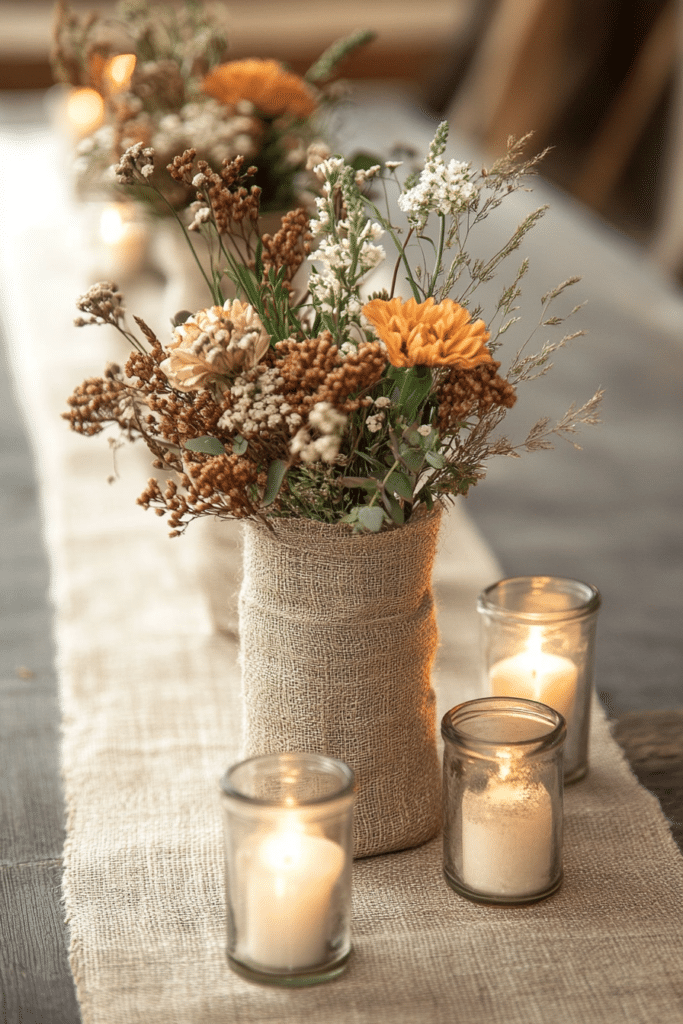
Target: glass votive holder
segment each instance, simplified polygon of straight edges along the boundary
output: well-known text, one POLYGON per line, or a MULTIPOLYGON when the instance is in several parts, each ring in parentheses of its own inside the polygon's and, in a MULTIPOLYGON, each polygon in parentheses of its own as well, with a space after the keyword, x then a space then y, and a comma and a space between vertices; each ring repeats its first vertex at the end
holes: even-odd
POLYGON ((477 605, 481 626, 483 680, 485 691, 493 696, 512 696, 538 701, 552 707, 563 715, 567 724, 567 738, 564 757, 566 783, 581 779, 588 771, 588 751, 597 615, 602 600, 596 587, 572 579, 544 576, 526 576, 504 579, 490 586, 480 594, 477 605))
POLYGON ((558 890, 562 879, 563 796, 562 752, 566 733, 565 721, 559 713, 539 702, 503 697, 473 700, 454 707, 443 716, 444 759, 443 764, 444 875, 448 884, 458 893, 477 902, 514 905, 538 901, 558 890))
POLYGON ((354 774, 344 762, 323 755, 303 753, 279 753, 249 758, 230 767, 220 781, 224 812, 228 963, 234 971, 251 981, 288 986, 305 986, 329 980, 342 973, 350 953, 352 834, 354 774))

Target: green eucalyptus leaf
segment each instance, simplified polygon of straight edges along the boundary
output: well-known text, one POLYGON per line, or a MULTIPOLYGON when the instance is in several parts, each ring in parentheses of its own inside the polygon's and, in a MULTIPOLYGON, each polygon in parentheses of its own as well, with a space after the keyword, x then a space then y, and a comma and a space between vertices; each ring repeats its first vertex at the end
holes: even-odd
POLYGON ((423 487, 416 496, 414 504, 424 503, 428 511, 432 510, 434 506, 434 498, 431 492, 427 487, 423 487))
POLYGON ((403 463, 410 472, 416 473, 420 472, 424 464, 425 454, 422 450, 405 446, 400 446, 399 451, 399 457, 403 463))
POLYGON ((394 523, 399 526, 405 524, 405 514, 398 501, 390 494, 385 492, 383 495, 383 501, 394 523))
POLYGON ((356 506, 348 513, 339 520, 342 522, 352 524, 358 521, 359 508, 360 507, 356 506))
POLYGON ((201 436, 203 437, 189 439, 184 443, 184 447, 191 451, 203 454, 216 456, 227 453, 224 445, 216 438, 208 436, 201 436))
POLYGON ((232 449, 233 453, 239 456, 246 453, 248 446, 248 441, 238 434, 237 433, 233 439, 233 444, 232 449))
POLYGON ((434 451, 427 451, 425 457, 427 462, 434 468, 438 470, 442 469, 446 466, 446 461, 444 457, 440 452, 434 451))
POLYGON ((379 483, 375 479, 366 477, 341 477, 338 482, 343 486, 351 488, 361 488, 366 490, 371 494, 376 492, 379 487, 379 483))
POLYGON ((419 408, 427 397, 432 387, 433 380, 431 370, 426 366, 415 366, 403 371, 403 376, 400 380, 400 392, 397 402, 399 409, 408 421, 412 421, 416 419, 419 408))
POLYGON ((368 532, 376 533, 381 530, 384 520, 384 513, 381 508, 374 506, 362 506, 358 512, 358 521, 368 532))
POLYGON ((267 507, 274 501, 279 492, 285 477, 288 468, 288 464, 282 460, 276 459, 269 466, 266 486, 262 501, 262 506, 267 507))
POLYGON ((385 487, 389 493, 408 501, 412 501, 413 495, 413 486, 410 480, 405 474, 395 471, 390 474, 386 482, 385 487))

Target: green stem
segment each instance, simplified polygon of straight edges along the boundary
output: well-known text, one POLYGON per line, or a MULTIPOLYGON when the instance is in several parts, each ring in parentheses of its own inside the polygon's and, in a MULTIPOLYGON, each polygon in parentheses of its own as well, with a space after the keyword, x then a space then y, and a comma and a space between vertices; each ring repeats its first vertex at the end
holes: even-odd
POLYGON ((390 235, 399 253, 399 261, 403 262, 408 275, 408 280, 415 299, 419 303, 421 298, 419 288, 413 277, 411 268, 407 259, 405 249, 410 235, 407 236, 405 242, 401 244, 392 226, 383 216, 379 210, 367 197, 363 196, 363 199, 373 212, 381 225, 390 235))
POLYGON ((441 271, 441 266, 443 255, 445 239, 445 215, 440 213, 439 216, 441 222, 439 242, 438 246, 434 273, 428 289, 427 296, 433 296, 438 278, 441 271))
POLYGON ((380 492, 380 490, 384 488, 389 478, 394 471, 399 468, 400 462, 398 459, 395 459, 387 474, 385 476, 381 483, 381 487, 375 492, 370 502, 369 503, 368 507, 372 507, 374 504, 376 499, 380 492))
MULTIPOLYGON (((401 258, 400 254, 396 261, 396 262, 392 279, 390 293, 390 298, 393 298, 398 274, 398 270, 401 262, 401 258)), ((414 226, 411 226, 403 246, 406 247, 414 230, 414 226)), ((417 301, 418 296, 415 297, 417 301)))
POLYGON ((218 290, 213 280, 209 280, 204 268, 196 252, 187 230, 177 212, 160 190, 152 185, 153 190, 157 193, 168 208, 175 219, 180 226, 188 246, 197 265, 210 291, 213 300, 217 302, 217 294, 218 290))

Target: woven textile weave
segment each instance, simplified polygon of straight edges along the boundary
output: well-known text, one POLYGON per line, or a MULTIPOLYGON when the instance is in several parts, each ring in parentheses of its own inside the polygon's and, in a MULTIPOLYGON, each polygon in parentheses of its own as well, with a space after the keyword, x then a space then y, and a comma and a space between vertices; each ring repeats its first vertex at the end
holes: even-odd
POLYGON ((356 773, 357 799, 354 815, 354 854, 359 857, 413 847, 435 836, 440 824, 440 766, 437 758, 435 694, 431 686, 431 670, 438 644, 431 577, 441 514, 436 513, 411 520, 404 528, 377 535, 354 536, 348 528, 303 520, 276 520, 274 533, 261 524, 245 524, 244 575, 239 600, 241 660, 245 724, 243 756, 290 750, 325 753, 347 762, 356 773))

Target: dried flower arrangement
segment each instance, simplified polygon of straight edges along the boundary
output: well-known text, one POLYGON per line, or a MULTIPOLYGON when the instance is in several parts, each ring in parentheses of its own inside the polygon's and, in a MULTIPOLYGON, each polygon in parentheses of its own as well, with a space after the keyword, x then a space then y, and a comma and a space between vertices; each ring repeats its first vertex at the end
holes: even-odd
MULTIPOLYGON (((96 89, 104 98, 104 123, 78 143, 74 174, 80 193, 109 192, 118 189, 110 167, 136 142, 156 150, 158 167, 163 168, 174 155, 192 146, 213 168, 241 154, 259 166, 262 210, 281 210, 295 207, 300 179, 306 180, 308 146, 317 141, 322 148, 321 115, 340 94, 340 83, 333 80, 337 66, 351 51, 373 39, 373 32, 361 31, 333 44, 302 78, 273 60, 249 59, 227 61, 227 26, 225 5, 183 0, 180 4, 152 3, 148 0, 121 0, 112 17, 92 12, 80 15, 60 0, 56 10, 52 64, 56 79, 69 85, 96 89), (129 55, 128 71, 118 79, 111 77, 112 60, 118 55, 129 55)), ((156 179, 157 190, 136 190, 136 197, 150 202, 154 212, 167 214, 169 204, 178 209, 184 206, 189 195, 184 183, 161 174, 156 179)))
MULTIPOLYGON (((539 157, 522 160, 523 138, 488 170, 444 158, 449 126, 438 127, 422 170, 401 183, 396 162, 358 172, 337 157, 323 159, 314 169, 322 185, 314 221, 302 209, 286 214, 276 235, 258 236, 259 187, 248 183, 254 171, 241 156, 225 163, 220 173, 211 172, 190 150, 175 158, 167 170, 194 191, 192 228, 212 247, 209 308, 179 315, 171 337, 164 344, 136 317, 143 339, 126 325, 123 297, 114 284, 96 284, 78 303, 84 315, 75 324, 111 324, 119 330, 135 349, 124 367, 110 366, 104 377, 85 381, 69 399, 71 428, 91 436, 114 424, 127 440, 143 439, 153 455, 155 468, 168 474, 164 483, 152 478, 138 502, 168 518, 172 537, 199 515, 271 520, 284 516, 348 523, 356 531, 376 532, 401 526, 418 510, 463 495, 484 476, 488 458, 552 447, 553 435, 570 439, 580 425, 598 423, 599 390, 582 408, 572 408, 555 424, 542 419, 518 445, 494 433, 516 398, 518 386, 547 372, 552 354, 583 331, 572 332, 528 355, 523 344, 501 376, 498 350, 517 317, 517 303, 528 264, 524 259, 484 324, 472 295, 519 246, 546 208, 530 213, 506 242, 486 258, 474 258, 465 246, 478 225, 534 172, 539 157), (391 293, 401 268, 412 295, 405 300, 386 292, 362 298, 362 283, 385 258, 380 237, 387 235, 397 250, 391 293), (398 187, 398 207, 406 220, 380 212, 372 186, 398 187), (234 232, 241 236, 243 261, 224 242, 234 232), (239 297, 225 300, 227 281, 239 297)), ((121 183, 155 189, 154 152, 136 144, 116 167, 121 183)), ((550 314, 549 307, 576 279, 570 279, 543 296, 540 325, 553 331, 567 318, 550 314)))

